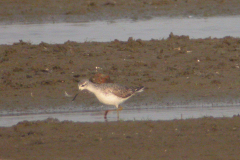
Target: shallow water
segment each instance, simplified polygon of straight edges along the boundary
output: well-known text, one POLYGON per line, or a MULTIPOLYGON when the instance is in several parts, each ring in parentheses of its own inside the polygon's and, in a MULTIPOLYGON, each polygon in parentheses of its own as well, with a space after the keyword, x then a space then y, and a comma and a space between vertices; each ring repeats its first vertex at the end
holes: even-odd
MULTIPOLYGON (((240 106, 229 106, 225 107, 195 107, 179 108, 173 107, 175 108, 169 108, 147 109, 124 110, 120 111, 120 120, 126 121, 131 120, 168 120, 179 119, 198 118, 206 116, 219 117, 230 117, 240 114, 240 106)), ((14 125, 21 121, 27 120, 30 121, 43 120, 49 118, 56 118, 61 121, 67 120, 75 122, 103 122, 105 121, 103 117, 104 111, 94 111, 90 112, 82 112, 66 113, 44 114, 36 114, 16 116, 4 116, 0 117, 0 125, 5 127, 14 125)), ((109 112, 107 121, 117 121, 117 116, 116 112, 109 112)))
POLYGON ((104 42, 111 41, 115 39, 127 41, 129 37, 133 37, 135 39, 140 39, 144 40, 157 39, 167 38, 172 31, 176 35, 189 35, 190 38, 203 38, 212 37, 221 38, 227 36, 240 37, 240 16, 230 16, 228 17, 221 17, 199 18, 194 17, 188 18, 155 18, 148 20, 140 20, 136 21, 128 20, 119 20, 108 22, 104 21, 100 21, 80 23, 66 23, 44 24, 37 24, 15 25, 0 25, 0 33, 1 35, 0 44, 11 44, 20 40, 33 43, 34 44, 38 44, 42 42, 51 43, 63 43, 69 40, 78 42, 93 41, 104 42))

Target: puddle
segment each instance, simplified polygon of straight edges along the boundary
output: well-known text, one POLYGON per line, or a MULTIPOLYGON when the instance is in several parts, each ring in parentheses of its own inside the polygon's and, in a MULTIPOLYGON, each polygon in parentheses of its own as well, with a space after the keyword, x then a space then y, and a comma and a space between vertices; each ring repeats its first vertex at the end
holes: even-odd
POLYGON ((127 41, 129 37, 133 37, 135 39, 140 39, 144 40, 157 39, 167 38, 172 31, 176 35, 188 35, 192 38, 203 38, 212 37, 221 38, 227 36, 240 37, 240 16, 231 16, 229 17, 221 17, 199 18, 192 17, 190 18, 155 18, 148 20, 141 20, 137 21, 127 20, 120 20, 108 22, 104 21, 100 21, 80 23, 67 23, 45 24, 37 24, 15 25, 0 25, 0 36, 1 34, 0 44, 11 44, 20 40, 33 43, 34 44, 38 44, 42 42, 51 43, 63 43, 69 40, 78 42, 93 41, 104 42, 111 41, 115 39, 127 41))
MULTIPOLYGON (((234 115, 240 114, 240 106, 228 106, 226 107, 201 107, 179 108, 169 108, 147 109, 124 110, 120 111, 120 120, 126 121, 129 120, 168 120, 179 119, 198 118, 206 116, 219 117, 231 117, 234 115)), ((49 118, 56 118, 61 121, 67 120, 75 122, 103 122, 105 121, 103 117, 104 111, 94 111, 90 112, 81 112, 67 113, 45 114, 28 115, 14 116, 4 116, 0 117, 0 126, 8 127, 17 124, 18 122, 26 120, 29 121, 43 120, 49 118)), ((109 112, 108 117, 108 121, 117 121, 117 116, 116 112, 109 112)))

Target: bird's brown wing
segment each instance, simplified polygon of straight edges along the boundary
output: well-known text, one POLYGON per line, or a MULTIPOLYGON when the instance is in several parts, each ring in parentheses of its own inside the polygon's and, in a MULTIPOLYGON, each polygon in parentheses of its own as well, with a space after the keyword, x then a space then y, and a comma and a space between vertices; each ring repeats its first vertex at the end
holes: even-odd
POLYGON ((124 86, 120 86, 122 87, 118 87, 113 90, 114 89, 109 89, 110 92, 117 96, 122 98, 126 98, 134 94, 135 90, 132 88, 131 88, 124 86))

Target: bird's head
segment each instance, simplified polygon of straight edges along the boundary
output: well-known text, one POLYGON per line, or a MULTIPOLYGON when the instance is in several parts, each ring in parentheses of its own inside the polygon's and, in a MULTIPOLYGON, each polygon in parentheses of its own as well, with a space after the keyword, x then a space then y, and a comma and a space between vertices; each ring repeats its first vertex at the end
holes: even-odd
POLYGON ((89 83, 90 83, 89 80, 85 79, 81 81, 78 83, 78 86, 79 90, 83 90, 87 88, 89 83))

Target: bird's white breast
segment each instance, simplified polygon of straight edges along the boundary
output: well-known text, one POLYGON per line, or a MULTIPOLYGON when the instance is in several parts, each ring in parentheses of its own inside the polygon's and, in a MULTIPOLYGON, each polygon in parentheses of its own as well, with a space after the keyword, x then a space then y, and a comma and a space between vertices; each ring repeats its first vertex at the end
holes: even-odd
POLYGON ((102 92, 95 94, 95 95, 101 103, 103 103, 109 105, 117 105, 125 101, 126 99, 121 98, 116 96, 111 93, 105 94, 106 93, 101 93, 102 92))
POLYGON ((127 100, 127 99, 131 97, 131 96, 126 98, 122 98, 117 96, 110 92, 112 91, 103 89, 99 88, 95 87, 97 86, 91 85, 89 86, 88 86, 87 90, 91 91, 90 92, 94 93, 98 100, 102 103, 109 105, 116 105, 114 106, 118 107, 118 105, 122 103, 127 100))

